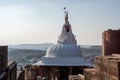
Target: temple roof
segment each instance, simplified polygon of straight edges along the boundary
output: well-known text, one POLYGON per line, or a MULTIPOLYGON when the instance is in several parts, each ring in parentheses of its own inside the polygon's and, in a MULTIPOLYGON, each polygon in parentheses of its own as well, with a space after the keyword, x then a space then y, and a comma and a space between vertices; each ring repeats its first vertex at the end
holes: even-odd
POLYGON ((83 58, 83 57, 74 58, 76 57, 70 58, 64 58, 66 57, 62 58, 64 57, 60 58, 54 58, 42 57, 40 61, 32 65, 43 66, 87 66, 92 67, 92 64, 89 62, 85 62, 83 58))

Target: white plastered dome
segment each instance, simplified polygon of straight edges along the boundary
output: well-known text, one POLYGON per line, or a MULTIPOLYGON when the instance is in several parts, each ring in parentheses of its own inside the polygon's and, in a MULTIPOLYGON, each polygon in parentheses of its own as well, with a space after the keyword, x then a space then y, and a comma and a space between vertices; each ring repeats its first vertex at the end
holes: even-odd
POLYGON ((47 49, 46 56, 44 57, 81 57, 81 50, 80 46, 76 46, 75 44, 57 44, 53 46, 52 46, 47 49))

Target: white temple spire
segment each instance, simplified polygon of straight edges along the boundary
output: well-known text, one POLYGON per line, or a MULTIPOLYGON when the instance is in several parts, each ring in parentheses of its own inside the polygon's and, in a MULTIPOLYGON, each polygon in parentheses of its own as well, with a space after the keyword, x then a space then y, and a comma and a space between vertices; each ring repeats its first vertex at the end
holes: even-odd
POLYGON ((62 43, 73 44, 77 44, 76 40, 72 32, 71 25, 69 24, 68 17, 68 10, 67 12, 65 7, 64 6, 65 14, 65 22, 63 26, 62 32, 58 39, 58 43, 62 43))

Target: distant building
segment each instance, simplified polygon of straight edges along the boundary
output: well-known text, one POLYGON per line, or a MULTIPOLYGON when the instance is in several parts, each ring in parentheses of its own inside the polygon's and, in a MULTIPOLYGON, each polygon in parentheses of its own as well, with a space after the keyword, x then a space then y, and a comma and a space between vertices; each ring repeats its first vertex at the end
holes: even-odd
POLYGON ((18 79, 17 76, 18 75, 18 78, 20 75, 19 76, 17 73, 17 63, 13 61, 8 61, 8 47, 6 46, 0 46, 0 80, 24 80, 24 78, 23 78, 22 77, 24 77, 24 76, 24 74, 20 74, 23 75, 23 76, 20 78, 22 78, 22 79, 18 79))

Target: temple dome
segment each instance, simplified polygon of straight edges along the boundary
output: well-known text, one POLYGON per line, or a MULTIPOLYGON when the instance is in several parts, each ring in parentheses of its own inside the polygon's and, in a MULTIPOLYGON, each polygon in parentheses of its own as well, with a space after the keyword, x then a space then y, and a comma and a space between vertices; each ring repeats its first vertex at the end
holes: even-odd
POLYGON ((57 44, 53 46, 52 46, 47 49, 46 56, 44 57, 81 57, 81 50, 80 46, 76 46, 75 44, 57 44))

